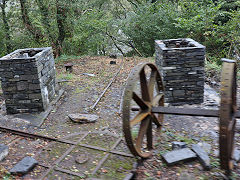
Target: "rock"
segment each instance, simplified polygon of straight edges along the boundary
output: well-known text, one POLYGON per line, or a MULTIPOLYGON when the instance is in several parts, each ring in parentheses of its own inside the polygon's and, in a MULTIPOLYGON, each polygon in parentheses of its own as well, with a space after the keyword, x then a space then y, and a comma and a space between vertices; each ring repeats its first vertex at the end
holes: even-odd
MULTIPOLYGON (((237 163, 240 162, 240 150, 239 150, 235 148, 233 154, 233 161, 234 159, 237 163)), ((213 153, 215 157, 219 157, 219 150, 214 150, 213 153)))
POLYGON ((38 163, 35 159, 29 156, 27 156, 24 158, 13 167, 10 171, 11 174, 25 174, 27 173, 37 165, 38 163))
POLYGON ((207 136, 211 139, 215 141, 218 140, 219 136, 215 131, 211 130, 206 130, 208 131, 202 131, 201 133, 201 137, 207 136))
POLYGON ((83 73, 81 74, 93 77, 96 75, 88 73, 87 73, 83 73))
POLYGON ((208 153, 206 154, 209 154, 211 150, 211 145, 205 142, 199 142, 198 145, 201 146, 204 151, 208 153))
POLYGON ((110 61, 110 64, 116 64, 116 61, 110 61))
POLYGON ((179 180, 193 180, 196 178, 194 176, 186 172, 184 172, 180 174, 179 180))
POLYGON ((173 143, 172 141, 172 150, 182 149, 187 147, 187 144, 184 142, 178 142, 174 141, 173 143))
POLYGON ((77 157, 75 160, 77 163, 82 164, 86 163, 89 159, 87 154, 82 154, 78 156, 77 157))
POLYGON ((8 150, 8 146, 4 145, 5 144, 0 144, 0 161, 1 161, 7 156, 9 151, 8 150))
POLYGON ((210 168, 210 159, 206 151, 204 151, 204 149, 198 144, 193 144, 192 146, 192 150, 196 153, 198 158, 200 162, 204 168, 205 170, 209 170, 210 168))
POLYGON ((117 59, 117 55, 115 54, 110 54, 109 57, 115 59, 117 59))
POLYGON ((215 157, 219 157, 219 150, 214 150, 213 153, 215 157))
POLYGON ((233 155, 233 159, 237 162, 239 162, 240 160, 240 151, 238 149, 234 149, 233 155))
POLYGON ((191 149, 187 148, 183 148, 183 149, 176 150, 168 152, 162 155, 162 157, 166 162, 168 165, 172 165, 180 162, 183 161, 191 160, 196 158, 197 157, 196 155, 191 149))
POLYGON ((240 120, 238 118, 236 121, 236 131, 240 131, 240 120))
POLYGON ((134 173, 131 173, 127 174, 123 180, 127 180, 134 179, 133 176, 134 178, 134 173))
POLYGON ((69 114, 68 116, 72 121, 80 123, 91 123, 96 122, 96 121, 99 117, 97 115, 87 114, 82 114, 79 113, 75 114, 69 114))

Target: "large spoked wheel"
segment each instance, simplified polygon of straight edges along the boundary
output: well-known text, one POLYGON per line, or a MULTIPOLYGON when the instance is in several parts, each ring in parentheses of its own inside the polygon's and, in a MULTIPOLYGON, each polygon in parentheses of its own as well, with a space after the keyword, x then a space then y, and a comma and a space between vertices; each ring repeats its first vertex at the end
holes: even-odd
POLYGON ((142 158, 148 158, 152 154, 151 150, 153 149, 153 130, 152 121, 156 125, 158 129, 161 128, 163 121, 163 114, 157 114, 151 113, 152 106, 164 106, 164 99, 162 79, 155 65, 151 63, 144 63, 136 66, 132 71, 128 79, 124 94, 123 105, 123 110, 122 114, 123 120, 123 130, 127 145, 133 155, 138 156, 142 158))
POLYGON ((237 89, 236 80, 236 65, 235 61, 233 61, 229 60, 228 62, 224 62, 223 65, 222 71, 221 88, 221 95, 220 116, 220 131, 219 140, 220 158, 221 168, 225 170, 226 170, 227 174, 229 174, 233 168, 233 164, 232 157, 234 146, 234 137, 236 121, 235 117, 235 113, 237 109, 236 102, 236 87, 237 89))

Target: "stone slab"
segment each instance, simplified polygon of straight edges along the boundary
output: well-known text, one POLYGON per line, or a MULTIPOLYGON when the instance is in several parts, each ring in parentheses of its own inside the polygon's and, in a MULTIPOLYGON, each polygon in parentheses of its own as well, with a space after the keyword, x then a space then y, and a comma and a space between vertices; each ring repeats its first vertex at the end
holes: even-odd
POLYGON ((184 142, 179 142, 175 141, 173 142, 172 143, 172 150, 183 149, 183 148, 187 148, 187 144, 184 142))
POLYGON ((193 144, 192 146, 192 150, 196 153, 199 160, 205 170, 209 170, 210 168, 210 159, 206 151, 204 151, 204 149, 198 144, 193 144))
POLYGON ((69 114, 68 117, 73 121, 79 123, 91 123, 96 122, 99 117, 97 115, 89 114, 83 114, 77 113, 75 114, 69 114))
POLYGON ((0 144, 0 161, 2 161, 8 154, 9 150, 8 146, 4 145, 5 144, 0 144))
POLYGON ((176 164, 180 162, 192 160, 196 158, 197 157, 196 155, 191 149, 187 148, 183 148, 183 149, 176 150, 168 152, 162 155, 162 157, 168 165, 172 165, 176 164))
POLYGON ((198 145, 208 154, 210 154, 211 150, 211 145, 205 142, 199 142, 198 145))
POLYGON ((37 165, 38 163, 35 159, 29 156, 27 156, 24 158, 13 167, 10 171, 11 174, 25 174, 27 173, 37 165))

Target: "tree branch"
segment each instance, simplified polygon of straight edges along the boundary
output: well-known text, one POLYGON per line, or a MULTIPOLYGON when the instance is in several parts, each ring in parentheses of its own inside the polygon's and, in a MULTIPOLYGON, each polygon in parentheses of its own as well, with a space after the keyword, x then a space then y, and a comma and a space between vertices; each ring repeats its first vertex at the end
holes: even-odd
POLYGON ((106 31, 107 36, 109 36, 112 40, 116 48, 121 52, 124 57, 125 55, 125 54, 122 50, 117 44, 114 37, 110 34, 108 33, 110 32, 106 31))
POLYGON ((6 2, 8 1, 4 0, 2 2, 1 8, 2 10, 2 18, 5 32, 6 48, 8 54, 9 53, 13 50, 12 49, 10 34, 10 28, 7 21, 6 12, 5 10, 6 6, 6 2))
POLYGON ((23 24, 24 24, 26 29, 32 34, 38 43, 40 43, 44 37, 41 31, 35 27, 33 25, 30 20, 28 13, 28 11, 26 7, 26 0, 20 0, 21 9, 23 24))

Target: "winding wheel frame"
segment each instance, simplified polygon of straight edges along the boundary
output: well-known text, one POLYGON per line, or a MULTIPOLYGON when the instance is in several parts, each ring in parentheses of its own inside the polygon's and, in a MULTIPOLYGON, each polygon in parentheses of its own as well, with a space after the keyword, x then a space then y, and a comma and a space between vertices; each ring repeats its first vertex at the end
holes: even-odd
POLYGON ((164 114, 186 115, 193 116, 219 117, 219 138, 220 160, 221 168, 229 174, 233 168, 232 156, 234 147, 234 136, 235 132, 236 118, 240 118, 240 112, 237 111, 236 98, 237 80, 236 61, 227 59, 222 59, 223 63, 221 83, 221 101, 219 110, 193 109, 169 107, 164 107, 164 88, 162 78, 156 66, 152 63, 142 63, 136 66, 131 72, 127 81, 124 93, 122 113, 123 127, 123 131, 128 148, 134 156, 142 158, 147 158, 152 155, 153 145, 153 122, 157 127, 156 132, 162 129, 164 114), (137 132, 133 129, 137 129, 137 132))

